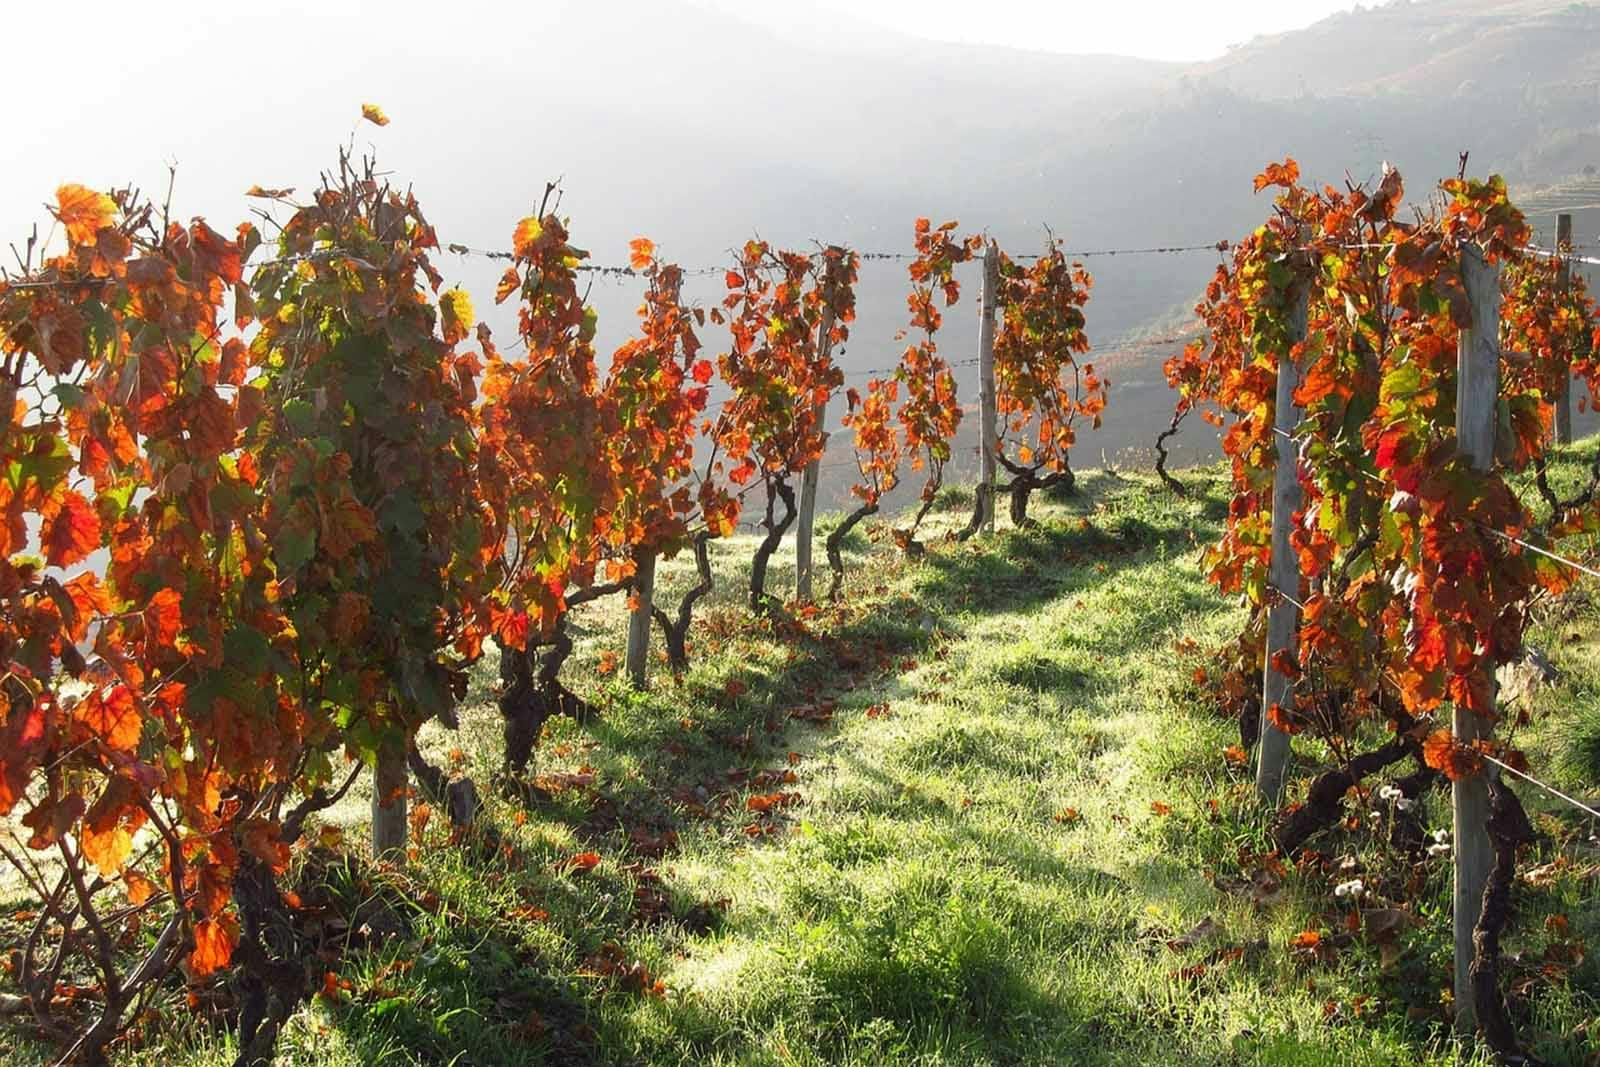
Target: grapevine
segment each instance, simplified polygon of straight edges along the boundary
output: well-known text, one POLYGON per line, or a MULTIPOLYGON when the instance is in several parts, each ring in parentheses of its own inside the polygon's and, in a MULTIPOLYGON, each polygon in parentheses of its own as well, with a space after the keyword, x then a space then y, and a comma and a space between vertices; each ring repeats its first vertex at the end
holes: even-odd
POLYGON ((1067 262, 1059 240, 1052 238, 1048 252, 1026 269, 1002 253, 1000 257, 998 302, 1003 316, 994 343, 995 390, 1001 437, 994 445, 997 460, 1011 476, 1010 486, 1012 523, 1020 527, 1027 524, 1027 506, 1031 492, 1073 482, 1068 453, 1075 440, 1075 423, 1082 417, 1098 429, 1106 401, 1107 383, 1090 364, 1079 364, 1078 357, 1089 350, 1084 311, 1093 281, 1081 265, 1067 262))
POLYGON ((943 484, 943 474, 962 415, 953 372, 938 352, 936 336, 943 319, 938 302, 949 308, 959 300, 960 288, 953 271, 957 265, 971 260, 984 245, 981 235, 956 236, 957 222, 949 220, 935 229, 925 217, 915 221, 915 256, 908 269, 913 286, 907 298, 911 330, 919 334, 904 351, 894 377, 906 394, 896 414, 902 429, 904 453, 910 456, 912 471, 928 471, 920 496, 920 505, 907 528, 894 530, 895 541, 909 556, 920 556, 924 550, 915 535, 943 484))

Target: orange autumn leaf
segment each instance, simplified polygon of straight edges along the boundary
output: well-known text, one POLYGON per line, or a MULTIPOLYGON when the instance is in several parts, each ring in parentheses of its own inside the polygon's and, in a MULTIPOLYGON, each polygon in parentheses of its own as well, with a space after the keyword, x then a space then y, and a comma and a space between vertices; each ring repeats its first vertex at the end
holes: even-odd
POLYGON ((586 851, 577 854, 557 864, 558 868, 574 874, 584 874, 593 870, 601 861, 600 855, 592 851, 586 851))
POLYGON ((57 191, 57 216, 66 228, 68 239, 74 244, 89 244, 100 229, 114 223, 117 205, 109 196, 78 184, 62 184, 57 191))
POLYGON ((1471 747, 1458 743, 1449 730, 1441 729, 1433 732, 1424 742, 1423 755, 1426 765, 1444 774, 1449 780, 1453 781, 1476 774, 1483 766, 1481 755, 1471 747))
POLYGON ((110 591, 95 573, 87 571, 66 582, 64 588, 75 606, 82 621, 86 621, 97 616, 110 615, 114 610, 114 604, 110 591))
POLYGON ((1321 936, 1319 932, 1311 929, 1307 929, 1296 935, 1290 942, 1291 947, 1298 949, 1307 950, 1315 949, 1321 943, 1321 936))
POLYGON ((165 588, 158 591, 151 599, 144 612, 146 632, 153 645, 159 648, 171 648, 182 628, 181 596, 176 589, 165 588))
POLYGON ((1166 816, 1170 814, 1172 809, 1169 805, 1161 801, 1152 801, 1150 806, 1152 813, 1158 816, 1166 816))
POLYGON ((196 977, 205 977, 225 967, 230 961, 237 939, 237 932, 232 922, 226 917, 198 921, 194 929, 194 949, 188 960, 190 973, 196 977))
POLYGON ((597 667, 598 672, 603 675, 610 675, 616 670, 618 663, 618 657, 616 651, 607 649, 602 652, 597 667))
POLYGON ((799 793, 772 792, 774 793, 753 795, 747 799, 746 809, 753 812, 764 813, 775 811, 800 803, 800 797, 799 793))
POLYGON ((1254 181, 1254 188, 1256 192, 1273 185, 1289 188, 1295 185, 1299 179, 1299 166, 1293 158, 1286 158, 1282 164, 1274 163, 1268 165, 1263 173, 1257 175, 1254 181))
POLYGON ((118 822, 103 830, 98 830, 86 822, 79 835, 79 844, 84 857, 88 859, 101 874, 109 878, 121 870, 132 850, 132 835, 118 822))
POLYGON ((155 884, 139 872, 129 869, 123 876, 129 902, 133 906, 137 907, 145 903, 155 893, 157 888, 155 884))
POLYGON ((68 567, 82 560, 99 547, 101 532, 99 517, 87 500, 77 491, 65 490, 57 508, 45 517, 41 529, 41 543, 50 566, 68 567))
POLYGON ((364 119, 380 127, 388 125, 390 120, 378 104, 366 103, 361 106, 361 114, 364 119))
MULTIPOLYGON (((513 233, 513 253, 520 258, 525 258, 533 252, 535 243, 543 236, 543 226, 540 220, 531 216, 520 220, 513 233)), ((508 276, 508 281, 517 278, 513 270, 508 276)), ((517 283, 513 280, 513 289, 517 283)))
POLYGON ((490 604, 491 631, 502 647, 521 650, 526 647, 531 627, 529 612, 519 609, 505 609, 496 604, 490 604))
POLYGON ((280 872, 286 869, 290 860, 289 848, 280 839, 280 827, 271 820, 258 818, 245 821, 239 831, 239 842, 243 849, 262 861, 274 872, 280 872))
POLYGON ((378 535, 373 513, 353 497, 342 497, 324 514, 320 544, 335 560, 342 559, 358 546, 374 540, 378 535))
POLYGON ((635 270, 646 270, 653 262, 655 247, 652 241, 646 238, 641 237, 630 240, 630 267, 635 270))
POLYGON ((76 716, 91 732, 95 737, 108 747, 120 751, 131 751, 137 747, 142 733, 142 721, 131 692, 125 685, 117 684, 104 689, 93 691, 84 698, 76 710, 76 716))

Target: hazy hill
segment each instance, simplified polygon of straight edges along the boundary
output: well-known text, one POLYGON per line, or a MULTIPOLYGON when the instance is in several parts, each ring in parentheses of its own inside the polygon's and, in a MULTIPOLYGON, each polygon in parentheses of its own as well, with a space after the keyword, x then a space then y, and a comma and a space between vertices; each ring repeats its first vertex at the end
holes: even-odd
MULTIPOLYGON (((22 53, 16 82, 60 87, 22 122, 0 180, 1 237, 18 239, 59 180, 165 187, 165 160, 179 161, 178 209, 232 225, 246 210, 239 193, 251 184, 309 186, 364 100, 379 100, 395 120, 386 130, 355 127, 356 147, 377 146, 384 163, 414 186, 445 241, 499 247, 549 178, 562 178, 575 235, 602 262, 622 262, 628 239, 644 233, 686 265, 716 264, 753 232, 785 245, 834 240, 864 250, 906 250, 914 217, 958 218, 1025 252, 1039 247, 1046 223, 1078 250, 1204 244, 1238 236, 1263 216, 1250 179, 1267 162, 1292 154, 1315 180, 1369 179, 1390 159, 1421 196, 1470 148, 1473 172, 1502 171, 1517 187, 1546 190, 1541 227, 1555 208, 1586 197, 1569 183, 1600 166, 1600 8, 1534 0, 1437 0, 1358 11, 1244 45, 1209 63, 1189 65, 926 42, 840 17, 760 26, 688 0, 641 3, 565 0, 515 6, 463 0, 420 21, 327 0, 296 13, 218 21, 208 10, 158 26, 131 22, 119 38, 137 108, 110 108, 102 91, 75 96, 46 48, 22 53), (240 73, 227 93, 206 88, 197 54, 240 73)), ((1092 337, 1101 342, 1179 322, 1215 266, 1216 254, 1093 257, 1092 337)), ((1160 350, 1116 357, 1109 429, 1088 445, 1090 456, 1150 441, 1171 401, 1160 381, 1160 350)), ((864 269, 855 335, 844 359, 852 371, 893 363, 905 306, 903 265, 889 262, 864 269)), ((627 335, 638 296, 632 283, 597 282, 603 345, 627 335)), ((976 331, 970 306, 951 314, 944 347, 952 358, 970 357, 976 331)), ((450 259, 447 273, 487 295, 496 263, 450 259)), ((1579 215, 1579 240, 1592 240, 1600 221, 1579 215)), ((704 302, 719 296, 710 283, 690 290, 704 302)))

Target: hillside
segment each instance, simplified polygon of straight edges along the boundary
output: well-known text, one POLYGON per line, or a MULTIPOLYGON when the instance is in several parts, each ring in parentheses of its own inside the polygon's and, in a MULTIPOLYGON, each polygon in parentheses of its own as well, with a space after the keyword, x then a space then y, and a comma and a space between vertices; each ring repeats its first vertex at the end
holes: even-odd
MULTIPOLYGON (((627 7, 613 20, 574 0, 517 9, 474 1, 452 5, 452 32, 420 34, 408 19, 365 19, 334 4, 300 21, 251 16, 239 24, 202 10, 176 30, 133 24, 122 45, 140 58, 130 90, 189 102, 181 123, 154 109, 112 115, 97 105, 59 105, 54 124, 22 124, 0 183, 8 240, 22 240, 41 200, 63 180, 164 189, 169 159, 178 162, 178 203, 221 224, 245 217, 244 188, 301 184, 350 124, 356 101, 379 99, 396 119, 385 131, 356 130, 355 143, 412 183, 444 240, 498 248, 548 179, 560 178, 575 234, 600 263, 622 262, 630 238, 648 234, 669 258, 712 267, 755 232, 780 246, 835 241, 863 250, 906 251, 915 217, 957 218, 1022 252, 1039 247, 1046 223, 1078 250, 1209 244, 1248 232, 1264 211, 1250 181, 1264 164, 1291 154, 1316 181, 1370 180, 1390 160, 1420 198, 1470 150, 1474 173, 1500 172, 1530 193, 1600 167, 1595 74, 1600 25, 1595 7, 1552 0, 1433 0, 1365 9, 1244 45, 1213 62, 1193 65, 930 42, 842 17, 763 25, 685 0, 627 7), (309 79, 263 77, 240 91, 274 102, 241 127, 236 102, 194 96, 186 59, 194 49, 268 57, 292 53, 310 35, 341 57, 309 79)), ((1215 252, 1090 258, 1097 284, 1088 317, 1096 344, 1180 325, 1216 262, 1215 252)), ((1112 409, 1128 412, 1085 443, 1089 456, 1145 453, 1168 408, 1157 350, 1116 357, 1112 409)), ((863 270, 855 335, 841 357, 848 372, 893 365, 905 312, 903 263, 874 262, 863 270)), ((634 329, 637 287, 604 280, 591 291, 605 353, 634 329)), ((449 279, 467 284, 501 337, 513 327, 489 302, 501 265, 466 257, 446 260, 449 279)), ((970 304, 951 314, 946 350, 965 356, 976 334, 970 304)), ((47 50, 23 56, 18 82, 43 84, 55 75, 47 50)), ((721 297, 716 274, 687 287, 704 304, 721 297)), ((1579 241, 1600 234, 1600 213, 1579 216, 1579 241)), ((1548 235, 1551 209, 1541 207, 1533 222, 1548 235)), ((963 395, 975 397, 975 378, 962 375, 963 395)))
POLYGON ((1461 99, 1487 93, 1530 94, 1546 100, 1595 100, 1600 49, 1600 7, 1591 4, 1525 0, 1401 0, 1332 16, 1300 31, 1257 39, 1187 73, 1248 95, 1289 97, 1341 95, 1373 96, 1402 93, 1461 99))

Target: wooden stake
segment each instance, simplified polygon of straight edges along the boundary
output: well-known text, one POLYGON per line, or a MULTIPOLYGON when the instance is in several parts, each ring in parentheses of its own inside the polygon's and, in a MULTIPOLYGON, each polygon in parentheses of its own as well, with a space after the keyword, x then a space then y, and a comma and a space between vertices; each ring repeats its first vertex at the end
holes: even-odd
POLYGON ((995 453, 998 438, 997 421, 997 402, 994 367, 994 342, 999 282, 999 257, 997 244, 991 240, 986 247, 983 258, 983 278, 980 299, 979 350, 980 372, 980 478, 984 500, 983 530, 992 535, 995 527, 997 467, 995 453))
MULTIPOLYGON (((813 601, 813 578, 814 574, 813 533, 820 464, 820 458, 806 465, 802 478, 796 521, 796 599, 802 602, 813 601)), ((826 298, 819 327, 819 361, 828 359, 831 354, 834 319, 832 308, 832 291, 825 293, 826 298)), ((825 426, 827 406, 824 400, 815 405, 815 418, 819 426, 825 426)), ((844 256, 844 250, 830 246, 827 262, 831 262, 834 255, 844 256)), ((823 440, 825 449, 828 435, 824 431, 823 440)), ((825 272, 825 284, 831 284, 825 272)))
POLYGON ((628 624, 625 667, 632 687, 638 689, 646 688, 648 677, 648 656, 652 622, 653 590, 657 556, 652 552, 640 552, 635 557, 636 567, 633 594, 635 605, 630 612, 628 624))
POLYGON ((405 746, 401 744, 385 745, 379 749, 374 770, 374 782, 371 806, 372 850, 375 858, 396 861, 404 859, 406 838, 408 777, 405 746))
MULTIPOLYGON (((1458 345, 1457 434, 1459 448, 1476 470, 1489 472, 1494 462, 1499 382, 1499 326, 1501 298, 1499 268, 1489 264, 1478 249, 1469 246, 1463 253, 1462 274, 1471 308, 1471 327, 1460 331, 1458 345)), ((1492 854, 1487 826, 1489 807, 1487 779, 1481 774, 1458 779, 1452 783, 1454 885, 1453 902, 1455 1027, 1458 1035, 1470 1036, 1477 1027, 1469 972, 1474 953, 1473 932, 1480 915, 1492 854)), ((1458 740, 1467 744, 1492 732, 1489 723, 1471 711, 1457 706, 1452 713, 1452 731, 1458 740)), ((1494 698, 1495 681, 1492 669, 1484 665, 1491 702, 1494 698)))
MULTIPOLYGON (((1573 437, 1570 392, 1571 373, 1569 365, 1560 376, 1553 401, 1555 412, 1554 426, 1555 442, 1559 444, 1571 444, 1573 437)), ((1570 283, 1570 265, 1566 257, 1570 252, 1572 240, 1572 216, 1568 213, 1559 213, 1557 217, 1556 238, 1556 249, 1562 258, 1558 262, 1558 291, 1565 293, 1570 283)))
MULTIPOLYGON (((638 551, 634 556, 636 571, 632 596, 635 606, 630 610, 625 657, 625 669, 633 689, 646 688, 648 677, 648 658, 653 605, 653 596, 656 556, 654 552, 638 551)), ((681 279, 673 285, 672 297, 675 302, 680 298, 681 279)))
POLYGON ((1285 351, 1280 353, 1276 388, 1274 445, 1277 458, 1274 473, 1269 581, 1273 589, 1281 592, 1269 606, 1255 787, 1263 801, 1275 808, 1281 802, 1291 746, 1289 735, 1272 724, 1267 714, 1272 707, 1285 705, 1291 698, 1292 679, 1274 666, 1275 653, 1295 656, 1299 617, 1300 569, 1289 540, 1295 512, 1301 507, 1302 495, 1296 472, 1297 454, 1295 442, 1284 435, 1296 432, 1302 413, 1293 396, 1300 382, 1301 370, 1291 351, 1306 338, 1310 287, 1300 280, 1292 292, 1285 351))

